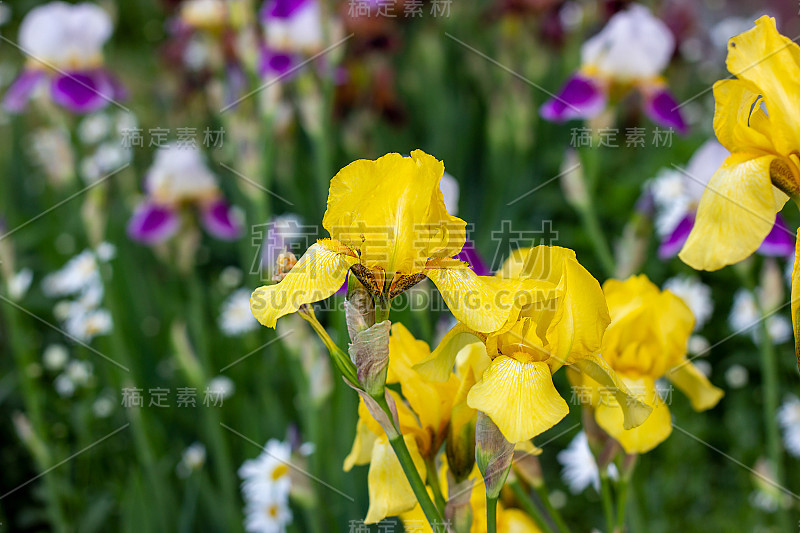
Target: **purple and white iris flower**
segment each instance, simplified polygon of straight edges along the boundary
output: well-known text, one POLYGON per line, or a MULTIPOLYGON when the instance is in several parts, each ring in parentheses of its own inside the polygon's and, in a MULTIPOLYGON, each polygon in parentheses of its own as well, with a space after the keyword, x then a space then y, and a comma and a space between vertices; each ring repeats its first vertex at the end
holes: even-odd
POLYGON ((661 74, 668 64, 675 48, 675 39, 667 26, 644 6, 633 4, 626 9, 614 15, 599 33, 585 42, 581 49, 581 67, 566 83, 557 96, 547 101, 540 109, 541 117, 553 122, 562 122, 573 119, 591 119, 605 110, 611 95, 625 94, 632 90, 638 91, 642 98, 645 113, 658 125, 675 129, 682 134, 688 130, 675 99, 669 91, 661 74))
POLYGON ((136 209, 128 225, 128 234, 132 239, 148 244, 156 244, 164 241, 173 235, 180 229, 182 207, 191 206, 198 209, 201 223, 209 234, 222 240, 233 240, 241 236, 242 224, 234 210, 226 202, 214 176, 207 167, 198 150, 169 145, 158 150, 153 164, 146 175, 144 186, 147 197, 136 209))
MULTIPOLYGON (((701 196, 712 176, 731 153, 713 138, 702 145, 691 157, 685 170, 665 169, 648 185, 656 208, 655 226, 661 242, 658 252, 660 258, 665 259, 675 256, 683 246, 694 224, 697 207, 701 196)), ((795 250, 795 240, 783 218, 778 213, 772 230, 764 240, 758 251, 761 255, 792 258, 795 250)))
POLYGON ((260 66, 262 76, 279 78, 288 74, 299 65, 303 57, 320 52, 324 47, 324 34, 321 8, 318 0, 267 0, 261 9, 260 18, 264 30, 265 40, 260 66))
POLYGON ((24 18, 19 29, 19 46, 28 56, 24 69, 5 94, 2 104, 6 111, 14 113, 22 112, 31 98, 41 86, 48 84, 52 100, 57 104, 76 114, 90 113, 105 107, 108 103, 124 97, 124 90, 116 79, 104 66, 102 47, 111 35, 113 30, 111 18, 101 7, 90 3, 71 4, 55 1, 32 9, 24 18))

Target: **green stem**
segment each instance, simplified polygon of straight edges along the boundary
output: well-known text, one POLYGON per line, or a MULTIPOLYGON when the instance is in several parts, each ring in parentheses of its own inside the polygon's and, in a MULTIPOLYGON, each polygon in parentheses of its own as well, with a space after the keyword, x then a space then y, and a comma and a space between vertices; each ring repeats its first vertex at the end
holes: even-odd
POLYGON ((543 533, 555 533, 549 522, 536 504, 532 500, 527 492, 516 479, 515 480, 507 484, 514 494, 519 504, 525 512, 533 518, 543 533))
POLYGON ((601 487, 601 494, 605 519, 606 525, 606 529, 608 533, 613 533, 614 527, 614 514, 611 490, 609 479, 606 475, 600 475, 601 487))
POLYGON ((389 315, 391 306, 391 302, 387 299, 382 296, 375 298, 375 323, 379 323, 388 320, 389 315))
POLYGON ((627 499, 627 493, 629 484, 629 480, 624 475, 619 481, 617 485, 617 504, 616 527, 616 532, 621 533, 625 531, 625 518, 627 499))
MULTIPOLYGON (((759 344, 761 367, 764 382, 763 407, 767 449, 767 454, 774 470, 775 482, 777 486, 784 486, 784 468, 777 414, 779 402, 779 380, 775 347, 769 335, 767 324, 767 317, 759 304, 757 304, 761 318, 760 323, 760 335, 759 344)), ((778 521, 781 526, 780 531, 789 531, 789 519, 785 507, 780 505, 778 515, 778 521)))
POLYGON ((545 486, 542 484, 535 488, 535 489, 540 497, 545 508, 552 518, 556 525, 560 533, 569 533, 570 530, 560 513, 552 504, 550 500, 549 495, 545 486))
POLYGON ((487 533, 496 533, 497 529, 496 511, 497 503, 497 498, 492 498, 487 495, 486 502, 487 533))
MULTIPOLYGON (((438 533, 442 528, 445 523, 441 514, 431 499, 424 483, 415 465, 402 434, 396 426, 394 436, 387 434, 390 443, 399 461, 409 483, 434 533, 438 533)), ((381 408, 388 415, 389 420, 393 420, 393 416, 385 397, 376 397, 375 400, 381 408)))
POLYGON ((443 496, 434 459, 429 457, 425 462, 426 466, 428 483, 432 490, 434 496, 434 500, 439 512, 443 515, 445 510, 446 502, 443 496))

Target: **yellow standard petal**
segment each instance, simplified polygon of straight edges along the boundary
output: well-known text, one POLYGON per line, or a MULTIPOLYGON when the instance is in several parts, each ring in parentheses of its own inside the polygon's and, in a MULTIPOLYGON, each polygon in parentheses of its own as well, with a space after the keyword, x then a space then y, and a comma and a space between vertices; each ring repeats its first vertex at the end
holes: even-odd
POLYGON ((374 161, 358 160, 346 166, 332 179, 323 224, 333 238, 360 252, 362 262, 369 268, 381 267, 389 274, 399 273, 410 274, 420 272, 429 258, 455 255, 462 249, 466 237, 464 221, 447 213, 439 184, 444 172, 443 163, 417 149, 408 158, 393 152, 374 161))
POLYGON ((686 361, 669 370, 666 375, 669 380, 679 389, 688 396, 693 408, 698 411, 703 411, 714 407, 725 394, 722 390, 712 385, 706 377, 690 361, 686 361))
POLYGON ((612 396, 608 396, 595 408, 595 418, 599 426, 619 443, 628 454, 645 453, 651 450, 666 439, 671 434, 672 428, 671 416, 667 406, 658 396, 653 380, 649 378, 643 378, 639 380, 628 380, 628 388, 635 391, 648 401, 654 404, 653 410, 649 417, 639 426, 631 429, 625 429, 623 411, 612 396))
POLYGON ((754 28, 731 39, 728 44, 727 66, 729 71, 741 79, 747 80, 757 87, 765 102, 771 125, 774 129, 772 137, 780 154, 787 154, 800 147, 800 101, 797 97, 800 92, 800 47, 790 39, 778 33, 774 18, 763 16, 757 20, 754 28))
POLYGON ((301 305, 326 299, 339 289, 346 279, 349 268, 357 262, 357 258, 348 255, 336 241, 321 240, 309 248, 280 283, 260 287, 253 292, 250 300, 251 312, 260 323, 268 327, 274 328, 278 318, 297 311, 301 305))
POLYGON ((487 414, 498 427, 509 442, 515 443, 531 439, 555 425, 569 412, 569 408, 554 386, 550 367, 544 362, 530 360, 530 356, 521 353, 514 355, 522 360, 506 356, 500 356, 494 359, 477 384, 470 390, 467 402, 469 406, 487 414))
POLYGON ((770 165, 776 157, 768 156, 753 158, 748 154, 732 154, 713 176, 701 198, 694 226, 679 256, 687 264, 695 269, 713 271, 745 259, 756 250, 773 227, 776 214, 783 206, 788 197, 773 187, 770 176, 770 165))
MULTIPOLYGON (((389 516, 395 516, 413 509, 417 504, 417 500, 400 464, 387 438, 384 436, 377 439, 373 447, 368 477, 369 507, 365 522, 369 524, 376 523, 389 516)), ((403 436, 415 466, 424 482, 426 476, 426 471, 424 462, 417 448, 415 439, 411 436, 403 436)))

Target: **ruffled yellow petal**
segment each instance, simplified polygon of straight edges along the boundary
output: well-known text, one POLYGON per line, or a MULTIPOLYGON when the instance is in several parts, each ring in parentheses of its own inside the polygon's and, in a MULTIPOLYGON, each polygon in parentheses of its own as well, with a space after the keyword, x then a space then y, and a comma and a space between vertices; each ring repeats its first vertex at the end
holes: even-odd
POLYGON ((625 429, 623 411, 613 398, 608 397, 595 408, 595 418, 598 424, 603 430, 620 443, 626 453, 646 453, 668 438, 672 430, 671 416, 668 408, 664 402, 659 399, 652 379, 644 378, 640 380, 628 382, 629 388, 641 393, 648 401, 655 399, 653 410, 649 417, 640 426, 630 429, 625 429))
POLYGON ((764 98, 771 124, 774 129, 772 136, 779 153, 786 155, 800 147, 800 124, 797 119, 800 115, 800 101, 797 97, 800 92, 800 47, 789 39, 778 33, 774 17, 761 16, 754 28, 731 39, 728 45, 727 68, 733 74, 756 85, 764 98))
POLYGON ((706 377, 690 361, 685 361, 672 369, 666 374, 667 378, 679 389, 688 396, 693 408, 697 411, 703 411, 714 407, 725 394, 722 390, 712 385, 706 377))
POLYGON ((577 261, 575 252, 571 249, 555 246, 540 245, 535 247, 518 249, 514 250, 496 275, 505 279, 533 279, 549 281, 554 286, 558 284, 562 277, 565 260, 577 261))
POLYGON ((800 229, 798 229, 795 258, 792 275, 791 300, 791 312, 795 343, 795 347, 798 370, 800 370, 800 327, 798 311, 800 307, 800 229))
POLYGON ((452 373, 456 357, 461 349, 470 344, 482 341, 481 337, 468 327, 459 323, 450 330, 444 337, 428 358, 417 364, 414 368, 425 379, 430 381, 441 382, 447 381, 452 373))
MULTIPOLYGON (((417 504, 417 500, 398 460, 387 438, 384 436, 377 439, 373 447, 368 477, 369 507, 367 515, 364 521, 368 524, 376 523, 389 516, 395 516, 413 509, 417 504)), ((411 436, 403 436, 415 466, 424 482, 426 475, 424 461, 419 453, 415 439, 411 436)))
POLYGON ((354 466, 368 464, 370 461, 374 444, 378 437, 361 418, 359 419, 356 428, 356 435, 350 452, 344 461, 343 468, 344 472, 349 472, 354 466))
POLYGON ((329 240, 320 240, 309 248, 283 280, 276 284, 260 287, 253 292, 250 301, 251 312, 260 323, 268 327, 274 328, 278 318, 297 311, 301 305, 326 299, 339 289, 345 281, 349 268, 359 260, 348 254, 338 242, 329 240))
POLYGON ((776 213, 783 207, 787 197, 772 186, 769 169, 774 156, 753 157, 747 154, 732 154, 713 176, 701 198, 694 226, 679 256, 687 264, 695 269, 712 271, 743 260, 756 250, 773 227, 776 213))
POLYGON ((323 224, 331 236, 360 251, 362 261, 368 268, 381 267, 388 273, 412 274, 421 271, 429 258, 456 255, 465 243, 465 221, 447 214, 439 184, 444 172, 443 163, 417 149, 408 158, 394 152, 374 160, 358 160, 346 166, 332 179, 323 224))
MULTIPOLYGON (((553 384, 550 368, 546 363, 538 361, 522 362, 507 356, 499 356, 493 360, 480 381, 470 390, 467 402, 469 406, 487 414, 498 427, 509 442, 515 443, 531 439, 555 425, 569 412, 569 408, 553 384)), ((526 354, 517 354, 522 358, 527 359, 526 354)))

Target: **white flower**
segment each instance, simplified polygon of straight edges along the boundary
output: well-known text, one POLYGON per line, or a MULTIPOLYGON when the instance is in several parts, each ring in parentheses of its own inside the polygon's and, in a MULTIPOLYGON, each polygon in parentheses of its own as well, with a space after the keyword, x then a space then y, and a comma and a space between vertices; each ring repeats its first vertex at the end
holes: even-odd
POLYGON ((109 416, 113 411, 115 403, 112 399, 104 396, 97 399, 92 405, 92 410, 97 418, 105 418, 109 416))
POLYGON ((713 310, 713 301, 711 297, 711 289, 697 278, 693 276, 677 276, 667 280, 664 285, 664 289, 668 290, 683 300, 695 316, 695 330, 700 330, 710 317, 713 310))
POLYGON ((7 285, 8 294, 12 300, 19 300, 23 298, 29 289, 33 279, 33 273, 31 269, 27 268, 23 268, 9 279, 7 285))
POLYGON ((93 366, 90 362, 86 361, 72 360, 67 366, 65 372, 76 386, 86 386, 93 376, 93 366))
POLYGON ((581 50, 582 65, 586 68, 595 69, 600 74, 621 81, 631 81, 652 78, 659 75, 668 64, 675 46, 675 41, 668 27, 644 6, 633 4, 628 8, 614 15, 599 33, 584 43, 581 50))
POLYGON ((800 457, 800 399, 796 396, 792 395, 788 395, 779 409, 777 414, 778 420, 783 431, 784 443, 786 450, 792 455, 796 457, 800 457))
POLYGON ((74 394, 76 387, 72 380, 65 374, 59 374, 54 381, 54 387, 58 395, 64 397, 70 397, 74 394))
MULTIPOLYGON (((581 492, 591 485, 599 492, 600 484, 599 471, 594 457, 589 447, 587 437, 584 431, 580 431, 573 439, 567 448, 558 453, 557 459, 563 466, 562 477, 572 493, 576 494, 581 492)), ((615 480, 618 474, 614 464, 608 466, 608 476, 615 480)))
POLYGON ((458 181, 453 176, 446 172, 444 172, 440 184, 440 188, 443 195, 445 205, 448 212, 449 213, 454 216, 457 214, 460 194, 458 181))
POLYGON ((114 244, 107 242, 101 242, 97 247, 96 252, 97 258, 102 262, 108 262, 112 260, 116 255, 116 248, 114 244))
POLYGON ((219 326, 225 335, 230 336, 237 336, 255 329, 258 327, 258 322, 254 317, 250 309, 250 297, 251 291, 243 288, 236 291, 229 296, 223 304, 221 313, 219 319, 219 326))
POLYGON ((287 525, 291 523, 292 519, 292 514, 287 501, 279 498, 267 498, 248 501, 245 510, 245 528, 248 532, 255 533, 281 533, 285 531, 287 525))
POLYGON ((91 341, 94 337, 109 334, 113 326, 112 318, 109 312, 104 309, 95 309, 76 312, 67 317, 64 326, 67 333, 80 341, 85 342, 91 341))
POLYGON ((24 18, 19 29, 19 45, 32 58, 39 59, 65 69, 72 70, 97 66, 102 60, 102 47, 112 34, 112 21, 108 14, 100 7, 90 3, 73 4, 57 1, 33 8, 24 18))
POLYGON ((216 398, 223 400, 232 396, 235 391, 235 385, 233 381, 226 376, 217 376, 209 381, 207 388, 208 388, 210 392, 214 394, 216 398))
POLYGON ((218 195, 218 189, 216 179, 206 165, 199 150, 190 147, 182 148, 172 144, 159 149, 156 153, 154 161, 145 178, 145 188, 149 196, 158 202, 167 203, 175 203, 183 201, 193 201, 212 198, 218 195))
MULTIPOLYGON (((750 333, 755 343, 760 339, 761 331, 760 323, 762 319, 752 292, 746 289, 740 289, 735 293, 733 303, 729 318, 729 324, 735 333, 750 333)), ((765 318, 768 333, 773 343, 782 343, 788 341, 792 335, 792 326, 785 316, 774 313, 765 318)))
POLYGON ((112 127, 112 121, 108 114, 101 112, 91 114, 82 120, 78 127, 78 136, 82 143, 89 145, 98 143, 109 135, 112 127))
POLYGON ((66 265, 56 272, 47 276, 43 281, 43 290, 46 296, 53 297, 72 295, 80 292, 87 288, 100 282, 100 275, 95 255, 90 250, 86 250, 69 260, 66 265))
POLYGON ((738 364, 733 364, 725 371, 725 380, 731 388, 736 389, 744 387, 749 382, 749 374, 746 368, 738 364))
POLYGON ((273 16, 269 6, 266 7, 268 13, 263 19, 267 43, 270 48, 281 50, 313 52, 323 48, 324 37, 322 15, 319 0, 308 0, 299 7, 287 17, 273 16))
POLYGON ((704 337, 700 335, 693 335, 689 338, 687 350, 690 354, 697 356, 705 356, 709 352, 711 347, 709 341, 704 337))
POLYGON ((272 438, 266 445, 263 452, 255 459, 248 460, 243 463, 238 472, 239 476, 243 479, 242 488, 244 494, 247 499, 268 500, 278 497, 287 497, 291 484, 290 473, 291 445, 287 442, 282 442, 272 438))
POLYGON ((206 448, 202 443, 196 442, 186 448, 183 453, 181 459, 176 468, 178 475, 183 478, 188 477, 192 472, 200 469, 205 464, 206 458, 206 448))
POLYGON ((45 368, 51 371, 59 370, 64 367, 68 360, 69 356, 67 348, 60 344, 51 344, 45 348, 43 355, 43 361, 45 368))
POLYGON ((236 287, 242 282, 243 276, 242 270, 234 266, 228 266, 222 270, 219 278, 220 284, 229 289, 236 287))

